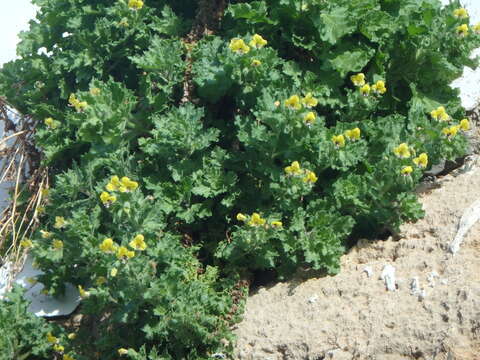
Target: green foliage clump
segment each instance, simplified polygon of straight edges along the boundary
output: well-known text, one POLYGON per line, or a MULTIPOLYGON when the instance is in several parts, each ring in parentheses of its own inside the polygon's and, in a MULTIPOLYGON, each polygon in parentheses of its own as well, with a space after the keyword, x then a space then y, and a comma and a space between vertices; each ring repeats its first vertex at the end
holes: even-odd
POLYGON ((159 1, 35 0, 40 10, 29 31, 22 33, 18 52, 22 59, 6 64, 0 72, 0 93, 19 110, 37 120, 36 140, 44 155, 43 164, 51 167, 52 185, 41 226, 32 247, 38 265, 45 273, 40 279, 50 294, 59 295, 68 281, 80 287, 83 299, 80 311, 97 323, 94 332, 87 326, 80 327, 77 338, 68 346, 79 360, 99 352, 105 360, 117 358, 119 349, 132 359, 206 358, 216 352, 230 352, 233 339, 228 328, 240 317, 244 292, 238 284, 238 276, 273 268, 279 276, 286 276, 302 265, 335 273, 348 243, 419 218, 424 214, 413 192, 424 171, 441 159, 452 159, 464 153, 468 128, 457 92, 448 85, 461 74, 463 67, 477 65, 468 55, 480 44, 480 27, 469 27, 457 1, 443 8, 438 0, 288 0, 230 1, 225 9, 210 9, 206 1, 159 1))

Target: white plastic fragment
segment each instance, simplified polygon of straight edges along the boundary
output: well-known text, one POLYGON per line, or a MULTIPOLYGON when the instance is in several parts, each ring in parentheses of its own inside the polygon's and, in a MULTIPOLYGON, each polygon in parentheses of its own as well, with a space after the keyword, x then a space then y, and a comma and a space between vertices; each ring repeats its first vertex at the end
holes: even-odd
POLYGON ((373 270, 371 266, 366 266, 363 270, 362 272, 365 272, 369 278, 372 276, 373 272, 373 270))
MULTIPOLYGON (((48 317, 68 315, 74 311, 80 302, 81 299, 77 288, 71 284, 65 284, 65 293, 63 297, 55 298, 42 294, 43 285, 35 281, 36 277, 43 273, 33 267, 33 258, 27 255, 23 268, 14 278, 14 282, 25 289, 24 297, 31 302, 29 306, 28 310, 38 316, 48 317)), ((0 300, 7 291, 9 287, 9 277, 12 271, 12 265, 8 263, 0 268, 0 300)))
POLYGON ((470 207, 465 210, 460 220, 455 238, 449 245, 449 251, 455 255, 458 251, 463 240, 465 236, 473 225, 480 220, 480 199, 473 203, 470 207))
POLYGON ((384 281, 387 289, 389 291, 395 291, 396 287, 395 282, 396 284, 395 275, 395 268, 391 265, 388 264, 384 266, 384 267, 381 274, 380 279, 384 281))
POLYGON ((308 300, 308 303, 312 304, 316 302, 318 299, 318 295, 314 294, 316 295, 311 296, 308 300))
POLYGON ((410 286, 411 292, 410 290, 411 295, 418 296, 421 292, 420 285, 418 277, 413 277, 411 280, 410 286))

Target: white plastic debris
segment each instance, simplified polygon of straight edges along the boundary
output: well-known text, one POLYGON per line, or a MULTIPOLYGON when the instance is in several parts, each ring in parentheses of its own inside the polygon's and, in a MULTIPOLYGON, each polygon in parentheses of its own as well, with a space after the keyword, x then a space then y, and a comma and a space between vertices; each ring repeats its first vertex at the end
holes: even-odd
POLYGON ((465 236, 473 225, 480 220, 480 199, 473 203, 470 207, 465 210, 460 220, 455 238, 449 245, 449 251, 455 255, 458 251, 463 240, 465 236))
POLYGON ((411 295, 418 296, 421 292, 420 285, 418 277, 414 277, 411 279, 410 288, 411 292, 410 290, 411 295))
POLYGON ((308 300, 308 303, 312 304, 316 302, 318 299, 318 295, 314 294, 316 295, 311 296, 308 300))
POLYGON ((434 287, 435 285, 435 279, 438 278, 439 278, 439 274, 435 271, 431 271, 427 276, 427 280, 429 284, 430 287, 434 287))
MULTIPOLYGON (((31 302, 29 306, 28 310, 37 316, 50 317, 67 315, 73 312, 79 304, 81 299, 77 288, 71 284, 66 284, 64 297, 55 298, 42 294, 43 284, 37 283, 35 278, 43 272, 33 267, 33 258, 28 255, 22 269, 14 278, 14 282, 25 289, 24 297, 31 302)), ((7 291, 9 286, 9 282, 13 266, 8 262, 0 268, 0 300, 3 296, 7 291)))
POLYGON ((388 264, 384 266, 384 267, 381 274, 380 279, 384 281, 387 289, 389 291, 396 291, 395 268, 391 265, 388 264))
POLYGON ((372 276, 373 272, 373 270, 371 266, 366 266, 363 270, 362 272, 365 272, 369 278, 372 276))

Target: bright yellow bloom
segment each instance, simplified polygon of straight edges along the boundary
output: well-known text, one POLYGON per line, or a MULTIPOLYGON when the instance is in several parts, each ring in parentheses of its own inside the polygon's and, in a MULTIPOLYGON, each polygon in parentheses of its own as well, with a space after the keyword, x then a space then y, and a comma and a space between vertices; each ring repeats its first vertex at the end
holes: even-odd
POLYGON ((462 18, 460 19, 468 18, 469 16, 467 10, 464 8, 458 8, 453 11, 453 15, 457 18, 462 18))
POLYGON ((21 246, 28 249, 29 248, 33 247, 33 242, 29 239, 25 239, 20 241, 20 246, 21 246))
POLYGON ((87 102, 83 101, 82 102, 77 99, 75 95, 76 94, 71 94, 69 98, 69 104, 75 108, 77 112, 79 112, 83 110, 88 106, 87 102))
POLYGON ((67 336, 67 338, 71 340, 75 339, 77 335, 74 333, 69 333, 67 336))
POLYGON ((251 65, 255 67, 256 67, 261 65, 261 61, 257 59, 253 59, 251 65))
POLYGON ((58 127, 58 124, 53 118, 49 117, 44 120, 45 126, 46 124, 49 128, 54 129, 58 127))
POLYGON ((463 119, 461 120, 459 125, 461 130, 466 131, 468 131, 470 128, 470 124, 468 119, 463 119))
POLYGON ((252 38, 252 39, 249 43, 250 46, 258 49, 264 47, 268 42, 261 36, 257 34, 255 34, 252 38))
POLYGON ((282 225, 284 224, 280 221, 272 221, 271 224, 272 227, 277 228, 284 226, 282 225))
POLYGON ((358 127, 350 130, 346 130, 345 132, 345 136, 350 140, 354 140, 352 141, 359 140, 361 136, 361 131, 358 127))
POLYGON ((303 170, 302 170, 298 161, 294 161, 290 166, 285 167, 285 172, 289 175, 298 175, 303 173, 303 170))
POLYGON ((112 277, 116 277, 116 276, 118 272, 118 270, 116 268, 112 268, 110 272, 110 276, 112 277))
POLYGON ((62 360, 75 360, 72 356, 65 354, 64 353, 63 358, 62 360))
POLYGON ((254 213, 251 215, 251 219, 248 224, 255 227, 258 226, 263 226, 266 222, 266 220, 262 218, 261 217, 258 213, 254 213))
POLYGON ((127 247, 122 246, 118 248, 117 253, 116 255, 118 259, 131 258, 135 256, 135 255, 134 251, 131 251, 126 248, 127 247))
POLYGON ((317 99, 313 97, 312 93, 308 92, 302 100, 302 102, 306 107, 310 108, 314 107, 318 105, 318 101, 317 99))
POLYGON ((462 24, 456 28, 458 34, 462 36, 467 36, 469 32, 469 28, 467 24, 462 24))
POLYGON ((120 356, 128 354, 128 350, 124 348, 120 348, 119 350, 118 348, 118 353, 120 356))
POLYGON ((480 34, 480 23, 477 23, 477 24, 473 26, 473 31, 478 34, 479 32, 480 34))
POLYGON ((401 170, 401 174, 404 175, 408 175, 413 172, 413 168, 410 166, 403 166, 401 170))
POLYGON ((101 92, 101 90, 99 88, 95 87, 91 89, 90 88, 90 93, 92 96, 96 96, 100 94, 101 92))
POLYGON ((78 290, 81 298, 84 299, 90 296, 90 294, 87 290, 86 292, 81 285, 78 285, 78 290))
POLYGON ((125 192, 121 190, 123 186, 126 190, 127 191, 133 191, 138 188, 138 183, 129 179, 128 177, 124 176, 120 181, 121 185, 119 189, 121 192, 125 192))
POLYGON ((428 155, 425 153, 421 153, 418 157, 414 158, 413 161, 416 165, 422 168, 426 168, 428 164, 428 155))
POLYGON ((144 4, 143 1, 139 0, 129 0, 128 5, 129 9, 136 10, 138 10, 142 8, 144 4))
POLYGON ((371 88, 369 84, 366 84, 361 87, 360 88, 359 90, 362 95, 366 95, 365 96, 370 94, 371 90, 371 88))
POLYGON ((56 215, 55 220, 54 228, 59 229, 60 229, 66 226, 67 223, 64 217, 57 216, 56 215))
POLYGON ((107 280, 105 277, 101 276, 97 278, 95 282, 95 284, 98 286, 100 286, 108 281, 107 280))
POLYGON ((117 244, 115 243, 114 243, 113 239, 109 238, 107 238, 103 240, 103 241, 99 246, 100 250, 103 252, 108 253, 115 252, 117 248, 117 244))
POLYGON ((399 157, 402 158, 408 158, 412 155, 411 154, 409 147, 406 143, 403 143, 401 144, 393 150, 394 154, 399 157))
POLYGON ((140 234, 138 235, 136 235, 132 241, 129 244, 130 247, 136 250, 142 251, 146 249, 147 247, 147 245, 144 240, 144 236, 140 234))
POLYGON ((235 38, 230 41, 229 49, 230 48, 234 53, 244 54, 248 53, 250 51, 250 47, 244 43, 243 39, 237 38, 235 38))
POLYGON ((64 245, 62 241, 57 239, 54 239, 52 244, 55 250, 60 250, 62 249, 64 245))
POLYGON ((315 183, 318 179, 316 175, 313 171, 307 170, 306 171, 306 175, 303 179, 303 182, 308 183, 315 183))
POLYGON ((447 121, 451 118, 450 117, 443 106, 441 106, 436 109, 431 111, 431 113, 430 114, 433 119, 443 121, 447 121))
POLYGON ((58 338, 54 337, 51 332, 48 332, 47 335, 47 341, 50 343, 54 344, 58 342, 58 338))
POLYGON ((56 344, 53 347, 54 351, 62 353, 64 351, 64 347, 62 345, 56 344))
POLYGON ((310 125, 314 124, 316 120, 316 116, 314 112, 308 112, 304 117, 304 122, 310 125))
POLYGON ((384 94, 388 91, 387 90, 385 86, 385 82, 381 80, 379 80, 373 85, 372 85, 371 89, 375 92, 380 94, 384 94))
POLYGON ((345 146, 345 140, 344 136, 340 134, 341 135, 335 135, 332 137, 332 141, 337 148, 340 148, 345 146))
POLYGON ((285 106, 292 109, 299 110, 302 108, 301 102, 299 96, 297 95, 292 95, 289 99, 285 100, 285 106))
POLYGON ((115 195, 112 195, 105 191, 101 193, 100 198, 103 204, 107 204, 114 203, 117 199, 115 195))
POLYGON ((447 128, 442 129, 442 133, 449 138, 456 136, 460 127, 459 125, 455 126, 454 126, 447 128))
POLYGON ((350 78, 353 84, 358 87, 366 85, 365 84, 365 76, 363 73, 359 73, 355 75, 352 75, 350 78))
POLYGON ((238 213, 236 217, 237 220, 240 221, 246 221, 247 219, 247 218, 244 214, 240 213, 238 213))

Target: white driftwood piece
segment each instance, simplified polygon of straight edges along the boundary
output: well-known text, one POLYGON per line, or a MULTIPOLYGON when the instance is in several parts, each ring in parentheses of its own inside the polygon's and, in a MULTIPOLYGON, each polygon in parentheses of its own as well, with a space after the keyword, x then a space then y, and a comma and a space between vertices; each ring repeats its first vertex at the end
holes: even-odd
POLYGON ((384 266, 384 267, 381 274, 380 279, 384 281, 387 289, 389 291, 395 291, 396 287, 395 282, 396 284, 395 275, 395 268, 391 265, 388 264, 384 266))
POLYGON ((461 218, 459 223, 457 232, 454 240, 450 243, 449 248, 450 252, 455 255, 458 251, 463 240, 465 236, 473 225, 480 220, 480 199, 473 203, 470 207, 466 209, 461 218))

